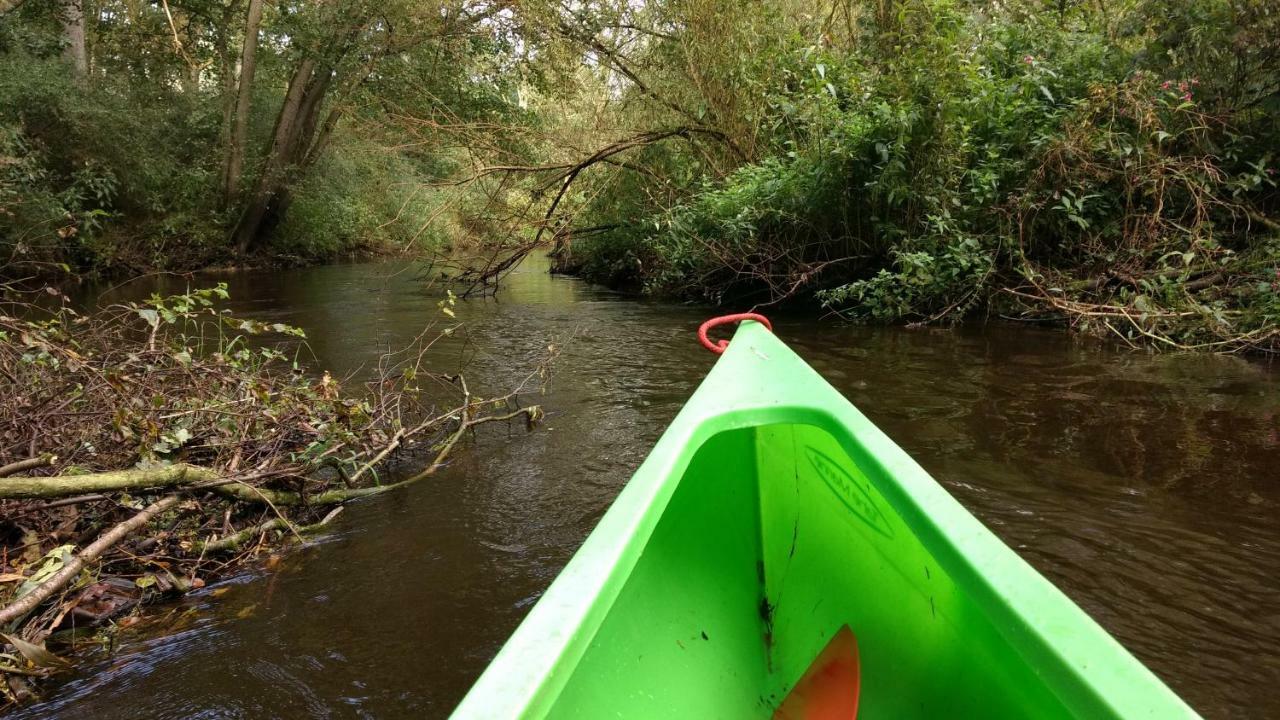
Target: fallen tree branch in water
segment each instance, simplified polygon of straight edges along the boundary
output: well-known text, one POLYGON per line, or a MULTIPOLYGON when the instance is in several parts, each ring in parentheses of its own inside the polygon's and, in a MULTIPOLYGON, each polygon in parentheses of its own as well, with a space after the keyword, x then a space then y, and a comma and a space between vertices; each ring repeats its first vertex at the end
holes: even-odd
POLYGON ((283 518, 277 517, 263 523, 215 540, 196 544, 193 548, 195 552, 207 554, 215 554, 239 549, 243 544, 253 538, 258 537, 275 530, 288 529, 296 538, 302 534, 316 531, 324 527, 335 517, 342 512, 344 506, 340 505, 332 510, 317 523, 302 527, 296 527, 283 518))
POLYGON ((97 494, 133 490, 151 490, 219 480, 218 474, 212 470, 187 464, 179 464, 79 475, 61 475, 42 477, 11 478, 0 481, 0 499, 36 499, 59 498, 85 494, 97 494))
MULTIPOLYGON (((326 373, 309 372, 295 363, 301 330, 236 318, 214 307, 221 291, 195 291, 185 295, 114 306, 85 316, 67 308, 0 305, 0 374, 15 390, 0 394, 0 609, 15 638, 56 638, 55 630, 103 626, 138 605, 188 591, 242 566, 258 549, 324 526, 348 501, 405 488, 439 472, 475 425, 521 419, 531 427, 542 414, 537 405, 521 407, 526 385, 548 377, 549 356, 504 393, 482 398, 472 393, 464 376, 430 371, 425 359, 433 343, 454 331, 427 328, 403 349, 385 354, 349 389, 326 373), (102 568, 85 587, 59 597, 94 565, 102 568), (103 601, 124 592, 129 602, 103 601)), ((0 661, 0 683, 17 677, 0 661)))
MULTIPOLYGON (((434 459, 425 469, 406 479, 393 484, 358 488, 338 488, 310 495, 299 492, 273 490, 254 486, 242 479, 221 477, 211 469, 184 464, 138 468, 102 473, 8 479, 0 483, 0 499, 43 499, 126 491, 140 491, 189 486, 213 491, 241 501, 288 506, 306 505, 327 506, 378 494, 417 482, 433 474, 442 467, 453 448, 468 429, 483 423, 511 420, 523 415, 529 425, 541 417, 539 405, 525 407, 502 415, 490 415, 472 418, 466 406, 460 410, 461 417, 458 427, 448 438, 434 459)), ((402 430, 394 441, 370 462, 380 462, 406 438, 412 434, 402 430)))
POLYGON ((193 548, 196 552, 210 554, 219 553, 237 549, 244 543, 253 538, 276 529, 291 528, 291 524, 283 518, 276 517, 261 524, 244 529, 230 535, 211 541, 199 543, 193 548))
POLYGON ((180 496, 174 493, 156 501, 129 519, 118 524, 65 563, 61 569, 34 589, 0 610, 0 625, 9 623, 29 613, 80 574, 85 567, 126 537, 144 526, 156 516, 177 504, 180 496))
POLYGON ((429 465, 413 476, 392 484, 355 488, 338 488, 311 495, 292 492, 273 491, 242 484, 231 484, 217 489, 242 501, 266 501, 283 506, 293 506, 306 505, 320 507, 343 503, 351 500, 373 496, 411 485, 431 476, 446 465, 446 460, 454 447, 467 430, 484 423, 511 420, 524 415, 527 424, 531 425, 541 418, 541 408, 535 405, 518 409, 509 413, 469 418, 466 410, 462 410, 463 416, 456 430, 452 433, 429 465))

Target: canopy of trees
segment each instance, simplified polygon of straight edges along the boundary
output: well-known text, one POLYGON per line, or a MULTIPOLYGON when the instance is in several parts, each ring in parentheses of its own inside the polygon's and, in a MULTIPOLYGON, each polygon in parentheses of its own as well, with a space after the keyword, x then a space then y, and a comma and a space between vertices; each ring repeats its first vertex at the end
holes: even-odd
POLYGON ((537 81, 517 67, 528 48, 515 44, 509 12, 499 3, 387 1, 265 3, 260 0, 29 0, 11 5, 0 19, 0 245, 11 261, 56 262, 87 268, 194 267, 268 249, 276 255, 321 259, 346 251, 419 239, 432 202, 414 187, 450 173, 467 151, 466 144, 444 138, 452 126, 497 128, 523 122, 518 100, 521 87, 537 81), (413 138, 398 127, 412 118, 413 138))
POLYGON ((1280 10, 1269 0, 1012 0, 996 3, 967 0, 494 0, 262 2, 258 0, 9 0, 0 24, 0 247, 12 260, 97 268, 194 267, 249 255, 315 261, 373 248, 482 250, 471 277, 488 281, 537 247, 551 246, 561 269, 634 290, 749 306, 796 300, 851 317, 913 322, 955 320, 980 312, 1069 322, 1138 343, 1219 349, 1275 348, 1280 315, 1277 160, 1280 138, 1280 10))
POLYGON ((744 306, 805 301, 850 317, 909 322, 948 321, 979 314, 1068 322, 1134 343, 1227 350, 1277 348, 1280 302, 1280 198, 1276 185, 1280 131, 1280 6, 1266 0, 1090 0, 975 2, 960 0, 762 0, 730 4, 699 0, 625 5, 609 22, 579 20, 570 31, 606 70, 589 125, 622 139, 641 129, 698 127, 685 143, 664 140, 575 176, 574 188, 558 206, 558 253, 564 267, 598 280, 656 293, 744 306))

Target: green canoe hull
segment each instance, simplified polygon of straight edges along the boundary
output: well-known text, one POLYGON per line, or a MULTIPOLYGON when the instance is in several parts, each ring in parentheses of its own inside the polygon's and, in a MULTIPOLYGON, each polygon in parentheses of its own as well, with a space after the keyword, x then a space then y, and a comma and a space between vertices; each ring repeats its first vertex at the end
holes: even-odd
POLYGON ((456 719, 533 718, 770 718, 843 627, 857 639, 859 718, 1167 718, 1195 717, 1194 712, 1071 601, 986 529, 924 471, 776 337, 748 321, 579 551, 526 618, 454 713, 456 719))

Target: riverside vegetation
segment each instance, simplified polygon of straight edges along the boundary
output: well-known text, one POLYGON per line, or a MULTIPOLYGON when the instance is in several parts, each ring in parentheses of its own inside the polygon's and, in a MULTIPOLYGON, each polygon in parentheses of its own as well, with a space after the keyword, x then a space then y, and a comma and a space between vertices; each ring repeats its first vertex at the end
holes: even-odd
MULTIPOLYGON (((19 702, 34 694, 29 681, 67 668, 68 662, 50 651, 46 641, 81 649, 110 641, 113 624, 140 603, 183 593, 236 568, 265 543, 296 538, 324 524, 349 501, 406 488, 434 475, 473 427, 519 419, 531 426, 541 417, 538 405, 520 405, 521 396, 547 377, 545 363, 505 395, 481 398, 469 389, 464 376, 434 373, 423 365, 430 346, 458 326, 428 327, 410 346, 386 353, 367 379, 350 389, 329 375, 306 372, 297 359, 305 356, 305 334, 298 328, 237 317, 220 308, 224 286, 80 314, 58 297, 38 305, 9 302, 0 313, 0 373, 8 387, 0 397, 0 458, 23 458, 0 464, 0 623, 12 651, 0 653, 0 695, 19 702)), ((442 319, 451 319, 450 299, 441 303, 442 319)))
POLYGON ((881 0, 857 3, 756 2, 745 8, 694 0, 634 10, 636 16, 656 15, 648 40, 612 43, 602 54, 621 71, 641 78, 604 113, 613 120, 703 124, 720 132, 650 147, 627 160, 635 167, 604 167, 580 183, 562 239, 563 266, 589 277, 654 293, 742 306, 801 300, 849 318, 894 322, 954 321, 973 316, 1056 322, 1118 338, 1129 345, 1274 352, 1280 345, 1280 200, 1276 185, 1280 146, 1280 8, 1264 0, 1045 2, 978 3, 953 0, 881 0))
POLYGON ((229 262, 319 261, 366 251, 467 252, 478 259, 448 270, 483 290, 535 248, 552 246, 560 268, 620 288, 737 306, 803 303, 852 319, 885 322, 951 322, 974 316, 1052 322, 1158 348, 1275 351, 1280 306, 1280 217, 1276 150, 1280 145, 1280 11, 1268 0, 1012 0, 995 4, 965 0, 668 0, 642 3, 475 0, 274 4, 243 0, 142 3, 78 0, 7 0, 0 22, 0 252, 8 253, 7 273, 65 268, 72 273, 192 268, 229 262))
POLYGON ((1049 323, 1147 348, 1274 353, 1280 346, 1280 9, 1271 0, 741 0, 585 0, 414 0, 269 3, 256 0, 0 0, 0 528, 1 692, 18 701, 39 687, 28 680, 60 669, 57 639, 113 623, 138 602, 185 590, 233 569, 267 543, 301 535, 347 501, 430 476, 477 422, 538 418, 519 386, 498 398, 474 398, 462 378, 425 371, 435 329, 385 359, 369 381, 336 381, 301 362, 302 330, 227 315, 218 287, 111 308, 75 310, 55 287, 84 278, 250 264, 319 262, 389 252, 423 257, 459 296, 488 292, 529 253, 548 248, 558 270, 631 291, 745 309, 786 303, 857 322, 944 323, 974 318, 1049 323))

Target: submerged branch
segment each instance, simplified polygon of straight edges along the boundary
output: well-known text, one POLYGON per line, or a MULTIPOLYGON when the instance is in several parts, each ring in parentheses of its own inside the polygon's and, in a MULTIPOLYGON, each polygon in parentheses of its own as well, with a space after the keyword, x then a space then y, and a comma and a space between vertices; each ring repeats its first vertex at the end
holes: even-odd
MULTIPOLYGON (((47 637, 75 610, 80 628, 104 624, 137 604, 202 585, 207 579, 232 571, 278 532, 295 535, 323 526, 348 501, 382 494, 417 483, 443 469, 469 430, 480 424, 524 418, 530 426, 542 415, 538 406, 518 407, 527 382, 547 376, 548 357, 504 395, 475 398, 463 377, 429 371, 426 359, 433 344, 448 333, 427 326, 406 348, 386 353, 350 391, 331 376, 300 372, 279 343, 303 335, 299 329, 233 317, 215 307, 223 289, 112 307, 85 316, 67 309, 44 310, 34 304, 0 313, 0 375, 20 391, 0 394, 0 511, 5 541, 0 547, 0 622, 26 638, 47 637), (411 447, 432 448, 420 470, 386 484, 378 477, 383 468, 404 459, 411 447), (94 583, 56 603, 53 599, 97 562, 104 568, 94 583), (120 585, 129 588, 133 602, 99 603, 100 594, 120 585), (98 539, 71 557, 68 538, 98 539), (151 504, 134 515, 137 496, 150 496, 151 504), (247 335, 277 333, 270 343, 248 340, 247 335), (137 543, 121 544, 130 535, 142 535, 137 543), (225 337, 228 326, 244 334, 225 337), (116 524, 121 511, 133 516, 116 524)), ((0 679, 15 677, 0 666, 0 679)))
POLYGON ((158 515, 176 505, 180 496, 174 493, 156 501, 129 519, 118 524, 68 561, 60 570, 28 593, 0 610, 0 624, 6 624, 29 613, 76 577, 86 566, 129 535, 143 527, 158 515))

